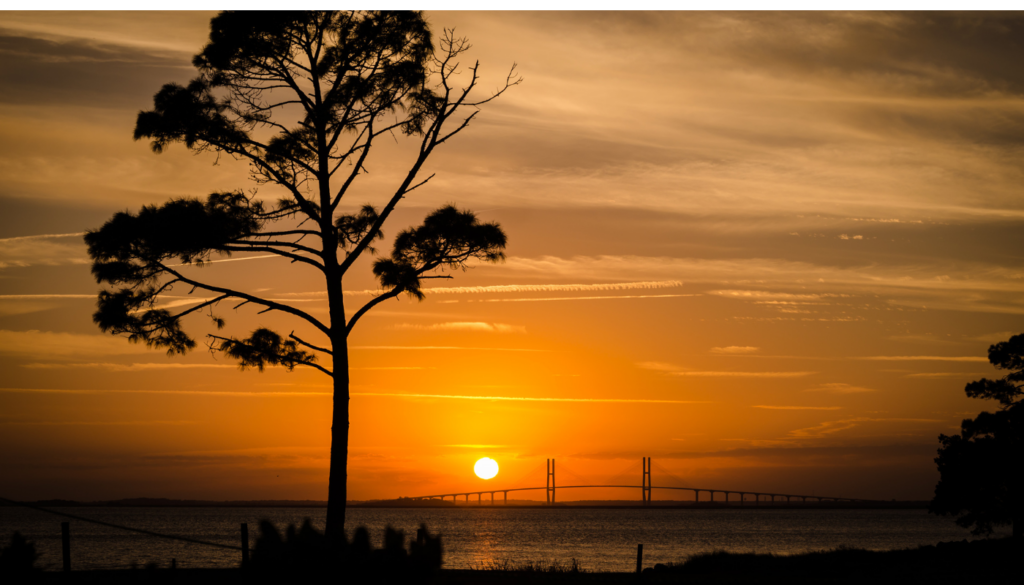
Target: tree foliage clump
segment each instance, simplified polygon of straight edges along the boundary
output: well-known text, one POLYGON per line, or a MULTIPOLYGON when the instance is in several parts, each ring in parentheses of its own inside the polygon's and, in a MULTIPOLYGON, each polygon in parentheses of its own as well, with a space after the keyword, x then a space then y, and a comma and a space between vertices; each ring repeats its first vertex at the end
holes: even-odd
POLYGON ((403 293, 423 300, 425 279, 445 278, 477 261, 502 261, 506 237, 498 224, 480 222, 473 213, 448 204, 428 214, 422 225, 399 232, 390 253, 371 262, 381 290, 355 311, 345 306, 343 279, 361 256, 376 255, 384 224, 398 204, 432 179, 420 175, 435 150, 468 127, 481 107, 521 81, 511 71, 493 95, 475 98, 480 63, 464 68, 459 63, 470 44, 447 29, 436 38, 420 12, 346 11, 226 12, 212 18, 209 42, 192 60, 199 74, 187 84, 167 83, 155 95, 152 109, 138 113, 133 138, 148 141, 157 154, 176 144, 247 163, 256 188, 272 190, 272 198, 260 197, 254 189, 179 198, 132 213, 123 211, 86 236, 94 277, 107 288, 100 292, 94 322, 104 331, 175 354, 185 354, 198 345, 185 326, 185 317, 205 315, 215 331, 225 328, 225 317, 214 312, 227 300, 235 311, 245 306, 293 317, 301 328, 285 335, 261 325, 245 335, 207 333, 207 347, 234 359, 242 369, 272 366, 315 368, 333 379, 334 401, 326 535, 340 539, 344 529, 349 419, 348 337, 359 319, 372 308, 403 293), (239 253, 273 255, 318 273, 328 305, 325 319, 284 300, 218 283, 194 271, 219 256, 239 253), (404 167, 387 160, 393 180, 373 202, 351 202, 353 187, 368 171, 376 144, 404 137, 414 144, 404 167), (174 292, 175 302, 161 302, 174 292))
POLYGON ((982 411, 976 418, 963 420, 960 434, 938 436, 941 444, 936 460, 940 477, 928 511, 942 515, 955 515, 957 524, 972 529, 972 534, 991 534, 995 525, 1012 525, 1014 538, 1024 537, 1024 520, 1021 501, 1024 493, 1024 401, 1020 400, 1024 383, 1024 333, 991 346, 988 353, 990 363, 998 369, 1010 371, 1006 376, 995 380, 983 379, 967 384, 965 391, 968 397, 996 400, 1001 406, 996 412, 982 411))

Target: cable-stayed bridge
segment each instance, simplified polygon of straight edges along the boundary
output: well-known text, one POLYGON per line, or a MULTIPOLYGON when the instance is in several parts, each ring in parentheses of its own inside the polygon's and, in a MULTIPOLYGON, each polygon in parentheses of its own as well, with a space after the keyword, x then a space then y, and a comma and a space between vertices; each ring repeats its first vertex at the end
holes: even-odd
POLYGON ((641 490, 642 501, 645 506, 652 504, 654 490, 694 491, 694 502, 701 503, 701 492, 706 493, 708 498, 705 502, 720 502, 727 503, 738 502, 740 506, 750 503, 756 507, 764 503, 775 504, 776 498, 783 499, 789 504, 795 500, 805 503, 809 500, 820 502, 835 502, 866 503, 872 500, 843 497, 797 494, 775 493, 745 490, 735 490, 701 487, 675 486, 653 486, 651 475, 652 459, 645 456, 642 460, 642 482, 641 486, 614 484, 590 485, 556 485, 556 472, 555 459, 546 459, 546 486, 524 487, 458 492, 411 497, 410 500, 445 500, 450 497, 453 502, 464 496, 467 503, 475 494, 478 503, 483 504, 483 494, 490 494, 490 504, 495 504, 495 494, 503 493, 502 503, 507 504, 509 492, 516 492, 546 490, 546 504, 552 505, 556 503, 556 490, 604 488, 617 488, 641 490), (721 494, 723 499, 715 500, 715 494, 721 494), (729 500, 734 495, 737 499, 729 500))

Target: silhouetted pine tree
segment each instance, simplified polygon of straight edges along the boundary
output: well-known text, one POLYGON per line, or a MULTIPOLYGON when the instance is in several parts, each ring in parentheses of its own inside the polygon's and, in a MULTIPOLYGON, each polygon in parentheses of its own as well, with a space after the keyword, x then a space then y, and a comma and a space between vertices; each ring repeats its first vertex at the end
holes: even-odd
MULTIPOLYGON (((149 139, 156 153, 179 141, 192 151, 211 151, 248 162, 256 184, 273 186, 286 195, 273 205, 239 191, 172 200, 164 204, 116 214, 101 228, 85 235, 96 279, 110 287, 100 293, 94 320, 102 330, 173 353, 185 353, 197 345, 182 327, 185 316, 208 314, 217 330, 226 323, 212 310, 226 300, 236 307, 246 304, 292 316, 317 338, 257 329, 245 337, 208 335, 209 347, 235 358, 243 369, 271 365, 312 367, 333 378, 334 400, 326 535, 342 538, 345 516, 349 415, 348 337, 359 319, 375 305, 404 293, 423 299, 422 279, 451 277, 443 271, 465 268, 471 260, 501 261, 507 237, 496 223, 479 223, 473 213, 446 206, 428 214, 422 226, 400 232, 389 255, 372 263, 383 291, 355 312, 345 308, 342 281, 359 257, 376 253, 371 244, 383 237, 381 228, 400 201, 433 177, 419 178, 422 167, 437 148, 467 127, 482 105, 519 82, 510 72, 503 87, 486 99, 473 99, 480 64, 469 67, 464 86, 455 85, 459 58, 470 46, 446 29, 436 51, 426 22, 417 12, 224 12, 212 19, 209 42, 192 61, 200 74, 186 85, 168 83, 154 96, 154 109, 138 113, 134 138, 149 139), (207 263, 213 254, 270 253, 318 272, 330 311, 326 322, 297 306, 258 294, 216 285, 180 267, 207 263), (352 214, 341 211, 378 141, 402 136, 417 143, 407 168, 383 196, 383 206, 364 205, 352 214), (157 307, 159 299, 176 288, 208 294, 184 311, 157 307)), ((265 285, 277 284, 269 274, 265 285)))

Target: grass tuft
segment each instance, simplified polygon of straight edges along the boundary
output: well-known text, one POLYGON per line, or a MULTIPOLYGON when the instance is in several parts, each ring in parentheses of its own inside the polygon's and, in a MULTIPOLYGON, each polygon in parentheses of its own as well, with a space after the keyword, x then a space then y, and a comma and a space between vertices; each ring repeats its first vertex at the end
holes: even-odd
POLYGON ((506 558, 488 561, 474 567, 474 570, 506 572, 541 573, 555 573, 576 574, 590 572, 584 569, 578 559, 574 558, 567 562, 554 561, 549 564, 536 561, 518 561, 506 558))

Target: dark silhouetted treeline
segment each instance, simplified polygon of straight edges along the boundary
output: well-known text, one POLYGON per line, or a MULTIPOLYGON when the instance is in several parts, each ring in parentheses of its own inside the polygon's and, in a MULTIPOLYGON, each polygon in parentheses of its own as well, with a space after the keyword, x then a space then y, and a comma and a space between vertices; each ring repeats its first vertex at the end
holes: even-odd
POLYGON ((966 385, 965 392, 968 397, 993 400, 999 403, 999 409, 993 412, 983 411, 976 418, 962 420, 960 434, 938 436, 941 446, 935 459, 940 475, 929 511, 936 514, 957 516, 956 522, 976 534, 991 535, 994 526, 1011 525, 1014 538, 1024 543, 1024 428, 1024 356, 1024 333, 991 346, 988 352, 989 362, 998 369, 1010 371, 1004 377, 994 380, 984 378, 966 385))

